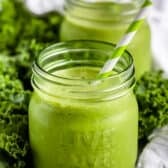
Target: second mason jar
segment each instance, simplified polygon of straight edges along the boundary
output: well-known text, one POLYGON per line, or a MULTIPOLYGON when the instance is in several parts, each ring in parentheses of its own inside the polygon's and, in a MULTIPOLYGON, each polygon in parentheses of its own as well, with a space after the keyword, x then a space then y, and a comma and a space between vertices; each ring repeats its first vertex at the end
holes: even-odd
MULTIPOLYGON (((65 18, 62 24, 60 33, 60 37, 62 41, 73 40, 86 39, 90 39, 110 42, 117 43, 123 35, 131 22, 134 18, 140 8, 143 1, 137 0, 133 0, 126 3, 117 2, 113 0, 109 1, 104 1, 98 0, 100 1, 78 0, 79 1, 73 0, 66 0, 65 7, 65 18)), ((148 25, 145 21, 143 25, 136 35, 136 36, 129 46, 128 49, 134 57, 135 66, 136 70, 136 76, 139 78, 145 71, 149 71, 151 67, 151 59, 150 34, 150 30, 148 25)))
POLYGON ((44 50, 38 57, 33 65, 33 70, 32 83, 34 92, 30 102, 29 111, 29 128, 30 142, 33 158, 34 168, 134 168, 137 154, 138 122, 138 112, 136 99, 133 93, 133 87, 135 82, 133 60, 129 53, 125 52, 113 71, 112 75, 96 82, 96 78, 101 68, 105 62, 112 54, 114 47, 112 44, 93 41, 71 41, 71 42, 56 44, 44 50))

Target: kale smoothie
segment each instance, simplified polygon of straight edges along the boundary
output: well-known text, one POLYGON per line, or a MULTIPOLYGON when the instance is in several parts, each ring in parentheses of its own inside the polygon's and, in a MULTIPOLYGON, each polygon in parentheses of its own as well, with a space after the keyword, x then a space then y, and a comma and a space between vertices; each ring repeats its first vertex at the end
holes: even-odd
POLYGON ((106 43, 78 41, 58 44, 47 49, 41 54, 34 64, 33 69, 32 84, 34 88, 34 93, 31 100, 29 108, 29 129, 30 141, 33 157, 34 168, 134 168, 136 159, 137 152, 138 112, 136 99, 133 93, 134 77, 134 69, 131 56, 127 53, 118 64, 112 76, 101 81, 96 84, 92 84, 105 61, 106 57, 113 48, 110 44, 106 43))
MULTIPOLYGON (((66 0, 66 5, 65 18, 62 24, 60 33, 60 37, 62 41, 72 40, 87 39, 97 40, 110 42, 117 43, 121 38, 125 32, 139 9, 141 2, 136 0, 129 3, 125 3, 121 4, 119 3, 115 3, 111 0, 111 2, 95 2, 89 3, 89 1, 84 1, 66 0)), ((149 71, 151 67, 151 56, 150 37, 151 39, 150 30, 148 24, 145 22, 136 35, 134 39, 129 46, 128 49, 134 57, 136 72, 136 76, 139 77, 146 71, 149 71)))

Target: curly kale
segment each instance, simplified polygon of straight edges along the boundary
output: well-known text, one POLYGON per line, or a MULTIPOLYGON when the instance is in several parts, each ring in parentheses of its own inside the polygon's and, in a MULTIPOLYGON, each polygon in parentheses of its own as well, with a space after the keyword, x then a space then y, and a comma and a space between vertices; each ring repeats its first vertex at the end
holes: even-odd
POLYGON ((168 124, 168 79, 163 78, 163 74, 160 70, 156 72, 149 72, 145 74, 141 77, 137 83, 135 88, 135 92, 137 99, 139 107, 139 139, 142 140, 147 140, 147 138, 152 132, 155 128, 158 128, 168 124))
POLYGON ((51 42, 57 42, 58 40, 58 34, 59 24, 61 20, 61 16, 55 13, 49 13, 45 15, 41 16, 36 16, 30 13, 25 7, 23 3, 25 1, 21 0, 1 0, 0 3, 0 24, 1 22, 0 31, 0 48, 1 52, 9 53, 9 55, 14 55, 16 54, 18 45, 24 41, 34 39, 38 42, 44 42, 42 43, 51 42))
POLYGON ((31 93, 29 91, 25 91, 23 87, 22 83, 18 78, 18 74, 16 70, 15 63, 10 58, 6 57, 5 58, 7 59, 0 59, 0 115, 0 156, 4 156, 2 157, 4 158, 0 157, 0 165, 1 167, 10 168, 24 168, 26 165, 26 161, 28 157, 29 150, 28 129, 28 111, 27 113, 28 105, 31 93))
POLYGON ((32 62, 34 61, 35 57, 39 55, 39 54, 42 50, 43 49, 48 46, 48 43, 39 43, 34 39, 30 40, 28 40, 22 41, 19 45, 17 49, 18 55, 16 57, 16 65, 18 73, 19 79, 23 82, 25 90, 26 89, 31 89, 30 80, 32 72, 31 69, 32 62))
POLYGON ((24 5, 23 0, 0 0, 0 50, 1 54, 7 55, 11 57, 15 60, 16 66, 19 73, 19 77, 22 81, 25 89, 31 89, 30 83, 31 69, 31 65, 34 59, 39 53, 43 49, 50 44, 58 42, 59 38, 59 27, 61 20, 61 16, 54 12, 52 14, 51 12, 44 15, 36 16, 29 12, 24 5))

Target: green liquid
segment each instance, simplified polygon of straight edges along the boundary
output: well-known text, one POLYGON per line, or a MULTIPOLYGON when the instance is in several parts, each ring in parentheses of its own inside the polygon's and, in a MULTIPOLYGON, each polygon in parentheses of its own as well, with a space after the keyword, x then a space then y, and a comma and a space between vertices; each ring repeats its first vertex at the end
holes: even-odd
MULTIPOLYGON (((33 154, 35 168, 134 168, 136 159, 137 151, 138 113, 136 100, 133 94, 132 89, 125 95, 110 101, 99 102, 81 101, 74 101, 70 99, 51 97, 39 92, 34 93, 30 103, 29 112, 29 123, 30 141, 33 154)), ((87 78, 95 77, 98 72, 91 68, 77 69, 79 68, 72 68, 68 70, 63 70, 58 73, 64 76, 87 78)))
MULTIPOLYGON (((105 23, 101 23, 94 21, 86 21, 74 19, 70 17, 66 17, 62 24, 60 35, 60 37, 62 41, 87 39, 105 41, 115 43, 119 42, 119 41, 124 34, 128 27, 128 24, 118 23, 117 24, 113 23, 109 24, 105 23)), ((138 78, 145 72, 150 70, 151 68, 151 64, 152 60, 150 43, 150 31, 149 27, 147 23, 144 23, 139 30, 131 43, 128 47, 128 51, 133 55, 136 71, 136 75, 138 78)), ((92 12, 87 15, 92 15, 92 12)))

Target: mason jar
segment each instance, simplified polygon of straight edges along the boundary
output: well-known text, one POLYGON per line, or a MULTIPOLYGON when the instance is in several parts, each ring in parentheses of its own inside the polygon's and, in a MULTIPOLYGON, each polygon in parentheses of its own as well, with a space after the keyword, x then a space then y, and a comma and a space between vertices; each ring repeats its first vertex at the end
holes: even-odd
MULTIPOLYGON (((60 32, 60 37, 61 41, 87 39, 104 41, 116 43, 120 40, 123 35, 139 10, 144 0, 130 0, 125 3, 119 3, 123 1, 116 2, 115 0, 108 0, 104 1, 100 0, 99 1, 85 0, 65 0, 65 17, 62 24, 60 32)), ((151 39, 149 26, 145 21, 129 46, 128 49, 133 56, 135 64, 136 73, 136 77, 140 77, 145 71, 149 71, 151 68, 151 63, 152 61, 150 41, 151 39)))
POLYGON ((137 153, 138 123, 138 112, 136 99, 133 92, 134 82, 135 84, 133 60, 129 53, 125 52, 123 56, 118 63, 110 76, 103 79, 98 79, 97 75, 103 65, 113 52, 114 46, 110 43, 91 41, 70 41, 53 45, 44 50, 35 61, 33 65, 32 85, 34 89, 34 92, 30 102, 29 111, 29 129, 30 141, 33 158, 34 168, 134 168, 137 153))

